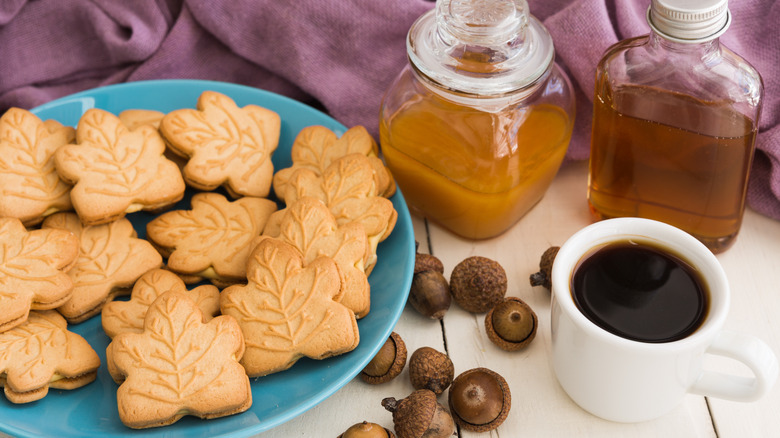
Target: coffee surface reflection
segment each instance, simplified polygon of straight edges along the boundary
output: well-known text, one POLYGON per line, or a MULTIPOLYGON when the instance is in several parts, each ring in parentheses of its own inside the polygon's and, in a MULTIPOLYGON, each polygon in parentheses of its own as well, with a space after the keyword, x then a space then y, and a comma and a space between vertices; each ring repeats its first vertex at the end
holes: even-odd
POLYGON ((578 309, 592 322, 607 331, 621 337, 641 342, 656 343, 670 342, 685 338, 697 330, 706 317, 709 304, 709 294, 701 277, 685 260, 667 251, 647 244, 629 241, 611 243, 596 249, 582 258, 576 267, 571 282, 572 295, 578 309))

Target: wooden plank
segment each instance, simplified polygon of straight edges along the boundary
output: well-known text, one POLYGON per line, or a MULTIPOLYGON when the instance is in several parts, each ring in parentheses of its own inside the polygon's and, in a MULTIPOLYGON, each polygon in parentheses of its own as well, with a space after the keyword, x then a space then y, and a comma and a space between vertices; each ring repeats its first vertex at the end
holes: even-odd
MULTIPOLYGON (((768 218, 748 209, 745 216, 742 228, 734 247, 717 257, 726 271, 730 283, 732 299, 730 312, 725 328, 760 337, 780 358, 780 222, 768 218)), ((754 403, 741 403, 709 398, 719 438, 764 437, 780 437, 780 385, 776 384, 766 397, 754 403)), ((709 364, 723 371, 747 375, 745 367, 730 360, 709 360, 709 364)))

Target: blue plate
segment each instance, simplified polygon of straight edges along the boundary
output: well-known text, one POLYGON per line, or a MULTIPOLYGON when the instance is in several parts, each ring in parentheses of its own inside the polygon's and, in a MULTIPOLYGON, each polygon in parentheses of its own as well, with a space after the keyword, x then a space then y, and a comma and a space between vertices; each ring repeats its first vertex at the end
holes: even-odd
MULTIPOLYGON (((406 303, 413 271, 415 247, 412 224, 402 194, 398 190, 391 200, 399 214, 397 223, 390 237, 378 246, 378 262, 370 277, 372 303, 369 315, 359 321, 360 344, 350 353, 320 361, 302 359, 289 370, 252 380, 253 405, 244 413, 212 420, 185 417, 171 426, 133 431, 122 424, 117 416, 116 386, 105 367, 105 351, 110 339, 102 331, 100 318, 96 317, 69 328, 87 339, 101 357, 101 364, 96 381, 82 388, 70 391, 53 390, 41 401, 16 406, 0 396, 0 430, 15 436, 32 437, 51 436, 110 437, 131 434, 139 436, 174 436, 242 437, 254 435, 292 419, 324 400, 356 376, 377 352, 392 331, 406 303)), ((43 119, 55 119, 66 125, 76 126, 79 118, 88 108, 100 108, 117 114, 124 109, 150 109, 166 112, 181 108, 194 108, 202 91, 213 90, 231 97, 239 105, 256 104, 278 112, 282 121, 280 144, 273 157, 275 170, 291 165, 290 147, 301 128, 312 125, 324 125, 340 135, 346 130, 343 125, 326 115, 301 103, 276 94, 244 86, 219 82, 186 80, 162 80, 128 83, 89 90, 50 102, 32 110, 43 119)), ((135 213, 128 216, 141 236, 145 236, 145 224, 152 216, 146 213, 135 213)))

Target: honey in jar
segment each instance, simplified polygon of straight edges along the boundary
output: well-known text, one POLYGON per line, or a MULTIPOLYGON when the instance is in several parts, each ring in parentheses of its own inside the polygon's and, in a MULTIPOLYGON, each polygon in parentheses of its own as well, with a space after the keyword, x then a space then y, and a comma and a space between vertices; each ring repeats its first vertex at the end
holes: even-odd
POLYGON ((498 0, 487 3, 470 0, 440 0, 434 10, 422 16, 410 29, 407 44, 410 63, 399 75, 384 96, 380 117, 380 141, 383 155, 411 209, 463 237, 474 239, 488 238, 501 234, 515 223, 541 199, 563 161, 573 129, 574 100, 569 79, 555 65, 551 38, 542 25, 529 14, 524 0, 498 0))

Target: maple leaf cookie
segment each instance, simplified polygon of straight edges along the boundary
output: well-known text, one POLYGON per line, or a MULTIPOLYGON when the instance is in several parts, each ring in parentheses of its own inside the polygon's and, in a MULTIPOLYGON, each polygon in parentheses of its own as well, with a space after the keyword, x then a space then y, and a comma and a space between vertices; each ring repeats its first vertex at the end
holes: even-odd
POLYGON ((280 200, 286 201, 286 185, 296 170, 306 168, 320 176, 335 160, 350 154, 359 154, 367 157, 372 168, 372 175, 379 195, 388 198, 395 193, 395 183, 389 170, 377 156, 378 148, 373 138, 363 126, 355 126, 346 131, 339 139, 333 131, 323 126, 313 125, 302 129, 294 140, 291 150, 292 166, 277 171, 273 179, 274 192, 280 200))
POLYGON ((117 392, 119 418, 127 427, 144 428, 170 425, 186 415, 208 419, 239 413, 248 409, 252 402, 249 378, 239 362, 245 347, 242 332, 235 319, 229 316, 219 316, 205 323, 197 305, 183 293, 169 290, 156 299, 145 316, 143 333, 124 333, 115 337, 106 349, 108 372, 119 385, 117 392))
POLYGON ((72 296, 56 309, 71 323, 79 323, 99 314, 104 304, 113 300, 115 296, 129 293, 130 289, 138 278, 145 273, 162 265, 162 257, 148 241, 138 238, 131 222, 126 217, 107 224, 84 226, 76 214, 62 212, 48 217, 42 224, 43 229, 60 229, 70 231, 80 239, 79 256, 74 267, 67 272, 74 284, 72 296))
POLYGON ((215 193, 199 193, 193 196, 191 203, 193 209, 170 211, 156 218, 147 224, 147 238, 152 241, 167 259, 167 268, 177 273, 200 276, 213 280, 217 280, 220 284, 244 282, 246 278, 246 263, 250 253, 252 240, 260 235, 268 218, 277 208, 274 202, 264 198, 244 197, 231 202, 222 195, 215 193))
POLYGON ((232 285, 221 292, 220 307, 223 315, 233 316, 239 322, 246 341, 246 351, 241 361, 250 377, 260 376, 287 369, 303 356, 315 359, 322 359, 351 351, 359 344, 359 334, 355 314, 343 305, 333 300, 340 292, 340 278, 337 265, 333 259, 322 256, 305 266, 301 252, 291 245, 273 238, 265 238, 254 248, 248 263, 248 285, 232 285))
POLYGON ((72 210, 70 195, 71 186, 61 179, 56 171, 53 157, 56 150, 61 146, 72 142, 75 137, 75 130, 70 127, 65 127, 53 120, 42 121, 31 112, 17 108, 10 108, 0 119, 0 217, 12 217, 20 219, 26 227, 36 225, 46 216, 55 212, 72 210))
POLYGON ((154 269, 141 276, 133 286, 130 301, 113 301, 108 303, 103 307, 101 321, 104 332, 112 338, 121 333, 129 332, 138 333, 142 332, 144 320, 150 306, 159 296, 168 291, 175 291, 185 294, 196 303, 202 313, 204 323, 211 319, 219 313, 219 289, 212 285, 202 285, 188 291, 184 282, 175 273, 162 269, 154 269))
POLYGON ((185 185, 177 165, 164 157, 165 145, 157 130, 150 126, 143 126, 131 131, 114 114, 98 109, 88 109, 80 119, 76 133, 76 143, 60 147, 54 155, 56 169, 61 178, 74 185, 71 191, 71 199, 75 209, 84 224, 93 225, 110 222, 122 217, 127 213, 143 210, 158 210, 173 204, 183 197, 185 185))
POLYGON ((67 301, 72 294, 73 284, 67 272, 77 260, 79 249, 78 237, 68 231, 51 229, 28 231, 18 218, 0 218, 0 333, 25 322, 30 310, 46 310, 58 307, 67 301))
POLYGON ((181 109, 170 112, 161 120, 160 131, 168 143, 168 147, 180 156, 187 157, 188 161, 183 170, 184 178, 190 186, 206 191, 213 190, 223 185, 233 197, 246 196, 264 197, 269 194, 273 173, 272 154, 278 145, 281 126, 281 119, 277 113, 256 105, 248 105, 242 108, 238 107, 233 100, 223 94, 211 91, 204 91, 197 100, 197 109, 181 109))
POLYGON ((338 265, 341 278, 341 292, 336 300, 354 312, 359 319, 367 315, 370 309, 370 287, 365 270, 368 241, 364 227, 358 223, 352 222, 339 226, 327 206, 317 198, 303 196, 288 207, 281 222, 279 234, 276 238, 294 246, 302 253, 305 264, 311 263, 319 256, 331 257, 338 265))
POLYGON ((24 323, 0 334, 0 386, 4 386, 5 395, 12 403, 26 403, 41 399, 47 395, 49 388, 64 389, 74 389, 85 385, 95 380, 100 362, 98 355, 84 338, 67 330, 67 323, 63 317, 53 310, 31 312, 24 323))
MULTIPOLYGON (((397 213, 391 201, 379 195, 375 181, 372 177, 373 170, 368 158, 359 154, 350 154, 336 159, 320 174, 306 168, 297 169, 287 182, 285 193, 286 202, 290 205, 300 198, 308 196, 317 198, 326 204, 340 226, 352 222, 358 222, 364 226, 369 242, 369 256, 365 268, 368 274, 376 263, 376 249, 379 243, 388 237, 394 228, 397 218, 397 213)), ((279 235, 279 225, 285 209, 282 209, 272 215, 263 234, 273 237, 279 235)))

